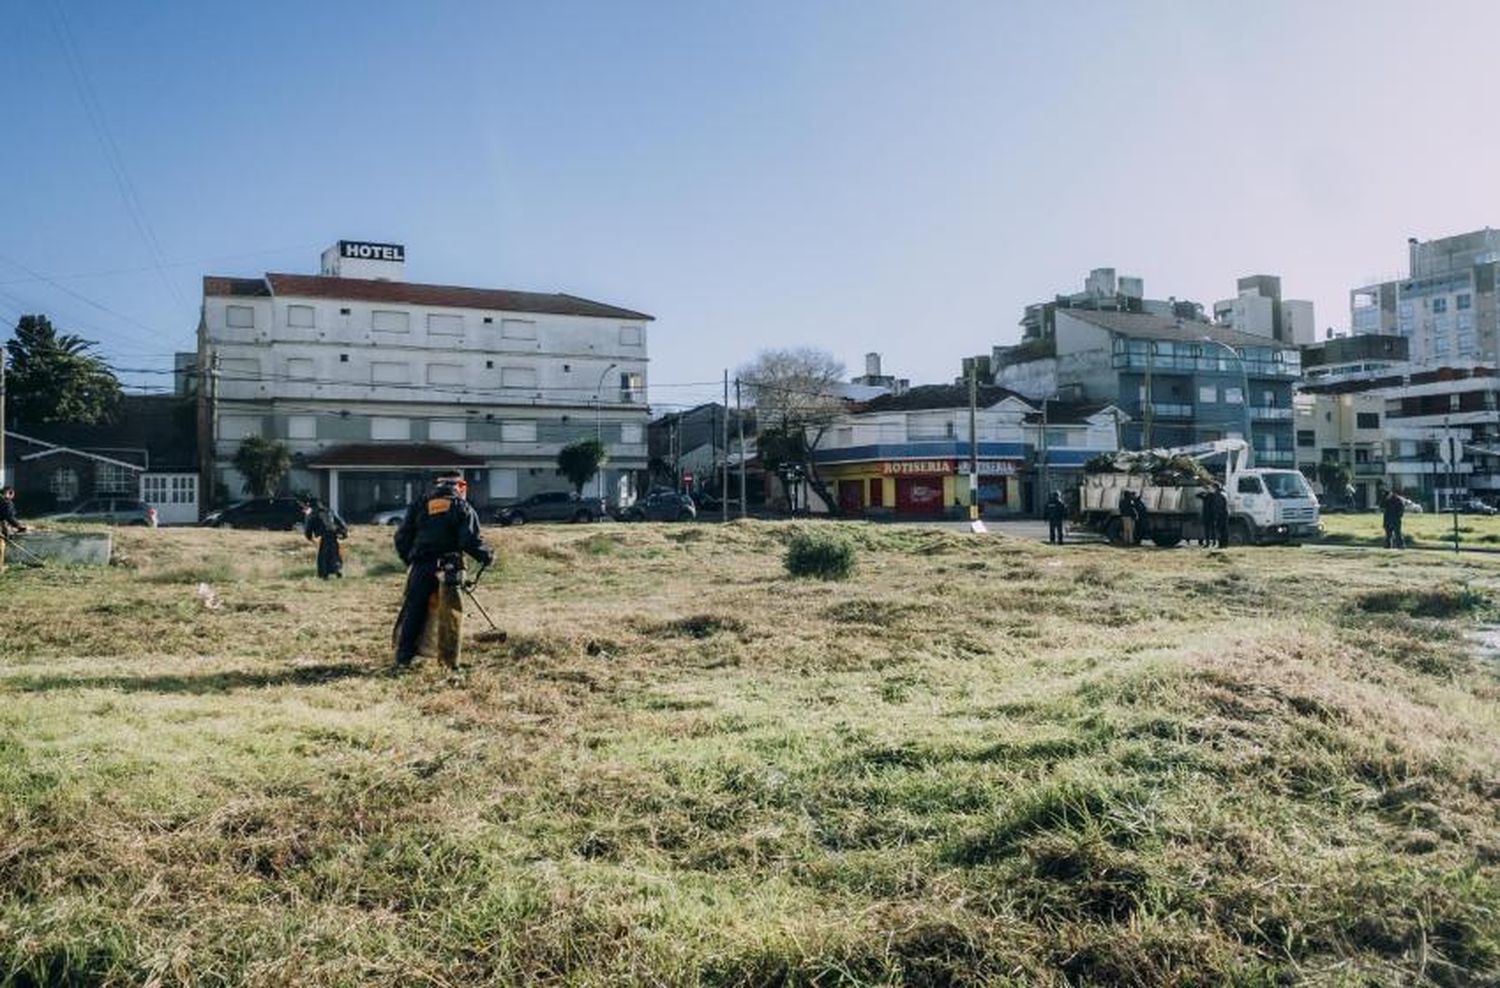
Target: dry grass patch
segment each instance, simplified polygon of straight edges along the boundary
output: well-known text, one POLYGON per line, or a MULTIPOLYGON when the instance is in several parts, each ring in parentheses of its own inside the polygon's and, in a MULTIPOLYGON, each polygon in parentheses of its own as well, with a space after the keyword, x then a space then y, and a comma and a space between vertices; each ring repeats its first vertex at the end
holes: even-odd
POLYGON ((1500 583, 1500 560, 1322 550, 1137 551, 1044 546, 917 527, 838 524, 861 561, 843 584, 795 582, 780 571, 793 525, 738 522, 712 526, 536 526, 492 532, 502 561, 477 591, 503 633, 470 616, 466 678, 383 675, 402 578, 385 531, 359 529, 348 544, 349 578, 332 584, 310 578, 313 548, 290 534, 169 530, 120 533, 125 565, 77 572, 14 571, 0 579, 0 983, 834 984, 1493 983, 1500 978, 1500 748, 1500 690, 1493 660, 1475 658, 1466 640, 1500 583), (210 583, 222 606, 202 607, 197 583, 210 583))

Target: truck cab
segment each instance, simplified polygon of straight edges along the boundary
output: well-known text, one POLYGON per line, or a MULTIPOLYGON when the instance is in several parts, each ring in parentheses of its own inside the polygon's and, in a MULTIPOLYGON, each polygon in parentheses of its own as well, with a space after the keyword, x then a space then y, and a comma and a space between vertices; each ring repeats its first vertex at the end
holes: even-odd
POLYGON ((1293 470, 1245 469, 1233 475, 1233 482, 1228 487, 1230 517, 1241 521, 1252 540, 1289 541, 1320 535, 1319 515, 1316 496, 1301 473, 1293 470))

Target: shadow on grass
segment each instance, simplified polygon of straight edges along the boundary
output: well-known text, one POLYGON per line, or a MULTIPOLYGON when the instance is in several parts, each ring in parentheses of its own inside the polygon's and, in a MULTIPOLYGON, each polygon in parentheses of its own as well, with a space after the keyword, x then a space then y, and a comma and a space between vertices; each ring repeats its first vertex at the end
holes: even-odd
POLYGON ((242 690, 287 686, 319 685, 343 680, 377 675, 380 671, 377 667, 344 663, 328 663, 266 672, 228 671, 193 675, 117 676, 17 676, 0 678, 0 684, 22 692, 45 692, 76 689, 111 689, 128 693, 151 692, 196 695, 226 693, 242 690))

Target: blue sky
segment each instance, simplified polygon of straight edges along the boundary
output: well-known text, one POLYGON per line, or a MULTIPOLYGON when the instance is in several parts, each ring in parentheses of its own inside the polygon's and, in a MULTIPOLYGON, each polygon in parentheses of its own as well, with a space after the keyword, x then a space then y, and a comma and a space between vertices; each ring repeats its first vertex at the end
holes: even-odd
POLYGON ((1346 327, 1348 288, 1402 269, 1407 235, 1427 238, 1500 223, 1495 192, 1500 136, 1493 114, 1500 5, 1488 3, 1259 3, 671 2, 214 4, 0 0, 0 321, 33 310, 98 341, 119 367, 169 367, 171 350, 190 347, 203 273, 313 272, 320 248, 342 237, 404 242, 412 280, 576 293, 653 313, 652 401, 665 406, 708 397, 704 386, 766 346, 820 345, 857 371, 866 350, 883 352, 887 371, 924 382, 953 378, 961 356, 1014 340, 1023 304, 1078 287, 1091 266, 1144 276, 1151 296, 1227 298, 1239 274, 1280 273, 1287 296, 1313 298, 1321 326, 1346 327))

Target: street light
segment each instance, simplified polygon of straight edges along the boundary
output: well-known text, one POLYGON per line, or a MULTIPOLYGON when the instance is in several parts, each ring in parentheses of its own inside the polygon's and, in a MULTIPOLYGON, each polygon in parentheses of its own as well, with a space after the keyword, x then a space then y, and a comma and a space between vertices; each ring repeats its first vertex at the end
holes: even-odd
MULTIPOLYGON (((610 363, 601 373, 598 380, 594 397, 596 409, 596 440, 602 448, 602 385, 606 376, 617 367, 618 363, 610 363)), ((602 466, 596 475, 598 494, 602 499, 604 495, 602 466)))
POLYGON ((1210 343, 1218 346, 1233 356, 1238 363, 1242 380, 1242 406, 1244 414, 1245 440, 1247 445, 1246 466, 1253 465, 1253 447, 1250 408, 1250 390, 1248 386, 1248 378, 1243 358, 1240 353, 1225 343, 1205 335, 1199 338, 1204 342, 1210 343))

